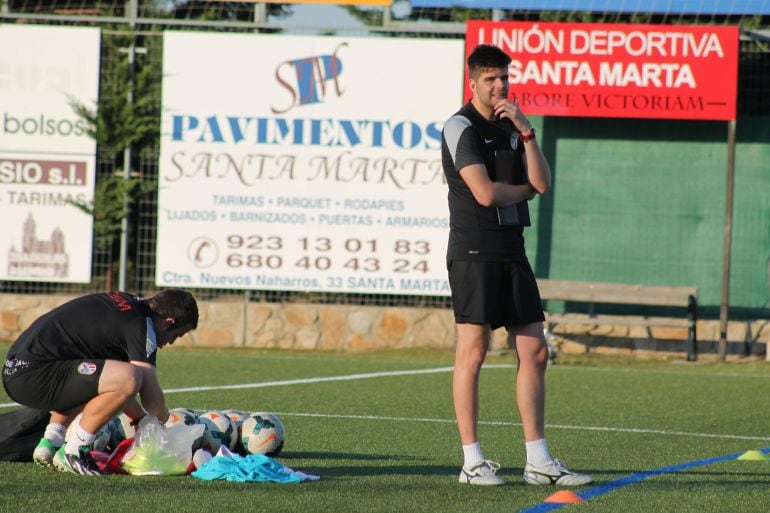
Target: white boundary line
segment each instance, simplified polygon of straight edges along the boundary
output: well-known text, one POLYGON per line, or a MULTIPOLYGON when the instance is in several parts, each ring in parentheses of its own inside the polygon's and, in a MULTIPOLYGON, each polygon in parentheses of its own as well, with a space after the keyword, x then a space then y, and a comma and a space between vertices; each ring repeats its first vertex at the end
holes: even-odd
MULTIPOLYGON (((433 368, 377 372, 346 375, 309 378, 229 385, 188 387, 164 390, 165 394, 197 392, 217 390, 226 390, 260 388, 341 381, 346 381, 385 377, 432 374, 452 372, 453 366, 444 366, 433 368)), ((770 441, 770 437, 674 431, 634 428, 621 428, 598 426, 583 426, 550 424, 545 427, 552 429, 562 429, 627 433, 654 434, 669 436, 682 436, 724 439, 770 441)), ((284 412, 279 415, 304 417, 337 418, 384 421, 408 421, 415 422, 455 424, 455 419, 440 419, 396 417, 361 415, 340 415, 313 413, 284 412)), ((521 423, 505 421, 479 421, 479 425, 502 426, 521 426, 521 423)), ((500 369, 507 368, 516 368, 511 364, 490 364, 483 367, 500 369)), ((0 403, 0 409, 17 406, 17 403, 0 403)))
MULTIPOLYGON (((242 389, 261 388, 302 384, 308 384, 339 381, 345 381, 384 377, 430 374, 451 372, 454 367, 448 366, 434 368, 376 372, 336 376, 305 378, 298 379, 227 385, 216 385, 166 389, 163 394, 169 394, 189 392, 198 392, 216 390, 225 390, 242 389)), ((0 403, 0 408, 5 408, 19 405, 16 403, 0 403)), ((511 365, 491 365, 484 368, 507 368, 512 367, 511 365)))
MULTIPOLYGON (((579 430, 624 433, 655 434, 670 436, 681 436, 726 439, 770 441, 770 437, 722 434, 689 432, 634 428, 622 428, 595 426, 561 425, 556 424, 547 424, 546 427, 550 429, 558 429, 579 430)), ((363 415, 330 414, 314 413, 281 412, 276 415, 304 417, 388 421, 406 421, 426 423, 456 424, 455 419, 416 418, 363 415)), ((521 426, 522 423, 506 421, 479 421, 479 425, 500 426, 521 426)))
POLYGON ((196 392, 200 391, 217 390, 243 389, 293 385, 341 381, 345 381, 384 377, 429 374, 451 372, 454 367, 437 367, 439 368, 394 371, 387 371, 346 375, 297 379, 233 385, 209 386, 169 389, 164 393, 196 392))

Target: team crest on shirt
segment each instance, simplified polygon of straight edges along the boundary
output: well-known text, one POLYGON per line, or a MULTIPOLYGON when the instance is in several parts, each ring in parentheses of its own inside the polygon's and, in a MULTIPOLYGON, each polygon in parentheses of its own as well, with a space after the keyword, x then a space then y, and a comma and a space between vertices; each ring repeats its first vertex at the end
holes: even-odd
POLYGON ((518 132, 513 132, 510 138, 510 144, 512 149, 515 150, 517 149, 519 138, 520 133, 518 132))
POLYGON ((91 375, 95 373, 97 369, 96 363, 89 362, 83 361, 79 366, 77 372, 82 375, 91 375))

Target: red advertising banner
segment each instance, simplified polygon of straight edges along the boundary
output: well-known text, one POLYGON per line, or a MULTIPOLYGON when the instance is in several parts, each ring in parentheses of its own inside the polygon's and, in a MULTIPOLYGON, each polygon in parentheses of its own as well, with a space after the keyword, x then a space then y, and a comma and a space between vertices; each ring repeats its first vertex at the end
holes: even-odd
MULTIPOLYGON (((466 36, 466 57, 477 44, 492 44, 500 47, 513 58, 509 70, 510 94, 516 97, 525 113, 537 115, 638 118, 720 120, 735 119, 736 111, 739 31, 737 26, 701 26, 618 24, 549 23, 468 21, 466 36)), ((466 69, 465 98, 470 98, 466 69)))

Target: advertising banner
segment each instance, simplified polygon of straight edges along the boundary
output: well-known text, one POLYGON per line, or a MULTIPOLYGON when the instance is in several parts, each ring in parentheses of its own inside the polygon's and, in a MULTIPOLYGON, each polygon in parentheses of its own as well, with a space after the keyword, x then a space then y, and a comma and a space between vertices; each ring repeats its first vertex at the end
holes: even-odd
POLYGON ((156 284, 164 286, 432 295, 449 295, 445 261, 448 226, 447 190, 441 164, 441 132, 444 122, 461 106, 460 90, 445 85, 462 81, 463 41, 185 33, 167 32, 164 38, 164 70, 162 135, 160 160, 156 284))
MULTIPOLYGON (((494 44, 512 56, 509 77, 512 90, 526 114, 564 116, 674 119, 707 120, 732 120, 736 115, 739 30, 734 26, 711 26, 503 22, 471 21, 467 24, 466 55, 478 44, 494 44)), ((467 99, 470 93, 465 79, 465 94, 467 99)))
POLYGON ((87 135, 85 122, 76 115, 71 105, 73 101, 95 109, 98 96, 100 50, 100 33, 98 29, 13 24, 0 26, 0 48, 13 50, 0 52, 0 216, 3 220, 3 232, 0 238, 0 281, 89 282, 91 277, 93 219, 69 202, 87 203, 93 202, 96 142, 87 135))

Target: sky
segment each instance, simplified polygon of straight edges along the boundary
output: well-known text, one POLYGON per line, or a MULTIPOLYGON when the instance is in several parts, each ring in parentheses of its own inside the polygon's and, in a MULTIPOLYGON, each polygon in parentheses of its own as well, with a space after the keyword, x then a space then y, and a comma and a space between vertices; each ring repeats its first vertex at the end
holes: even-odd
MULTIPOLYGON (((364 29, 365 25, 347 12, 344 8, 334 4, 318 4, 306 3, 304 4, 293 4, 289 6, 294 14, 285 18, 268 17, 268 21, 284 24, 315 27, 324 26, 347 29, 364 29)), ((402 0, 394 0, 391 10, 394 19, 408 15, 411 9, 410 2, 402 0)), ((382 9, 382 6, 358 6, 362 8, 382 9)), ((327 31, 321 30, 315 30, 311 33, 322 33, 327 31)), ((307 29, 303 33, 308 34, 307 29)))

